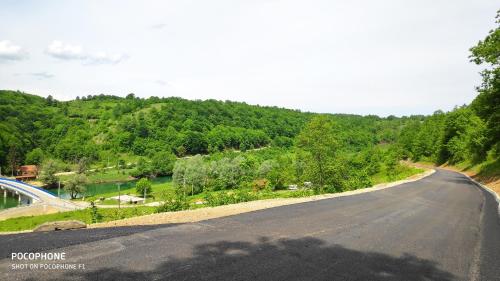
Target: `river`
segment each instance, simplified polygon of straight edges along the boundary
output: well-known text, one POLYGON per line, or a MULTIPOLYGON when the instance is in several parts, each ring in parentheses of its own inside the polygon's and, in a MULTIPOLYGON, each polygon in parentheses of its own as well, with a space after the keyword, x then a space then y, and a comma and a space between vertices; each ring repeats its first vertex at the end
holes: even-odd
POLYGON ((2 195, 0 199, 0 210, 18 206, 18 198, 16 197, 12 197, 12 195, 10 194, 6 197, 7 198, 3 197, 3 192, 2 195))
MULTIPOLYGON (((85 196, 94 196, 108 193, 118 191, 117 182, 108 182, 106 183, 101 183, 89 184, 85 186, 86 190, 85 192, 85 196)), ((11 197, 11 195, 6 198, 0 197, 0 210, 3 209, 10 208, 18 206, 18 201, 17 197, 11 197)), ((129 181, 121 183, 121 191, 125 192, 129 192, 134 189, 136 184, 137 180, 129 181)), ((171 181, 171 176, 165 176, 163 177, 159 177, 152 179, 153 184, 158 184, 165 183, 171 181)), ((61 187, 60 194, 61 199, 69 199, 70 195, 61 187)), ((54 189, 49 189, 47 190, 57 196, 58 194, 58 189, 56 188, 54 189)))

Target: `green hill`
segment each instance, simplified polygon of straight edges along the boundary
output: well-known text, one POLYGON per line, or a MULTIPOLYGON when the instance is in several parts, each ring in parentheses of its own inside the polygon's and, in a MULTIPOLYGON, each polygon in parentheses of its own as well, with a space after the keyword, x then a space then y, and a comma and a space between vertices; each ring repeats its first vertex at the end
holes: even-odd
MULTIPOLYGON (((51 97, 45 98, 20 92, 1 90, 0 95, 0 164, 4 171, 9 171, 14 166, 22 164, 39 164, 27 162, 26 155, 35 149, 41 150, 46 157, 56 158, 69 163, 75 163, 83 157, 96 161, 109 160, 110 156, 120 154, 150 157, 161 151, 168 151, 180 156, 209 153, 231 149, 238 150, 245 150, 267 146, 289 147, 293 146, 294 138, 314 114, 276 107, 264 107, 237 102, 209 100, 203 101, 198 100, 194 101, 171 97, 167 98, 152 97, 147 99, 136 98, 132 93, 125 98, 106 95, 88 96, 65 102, 55 100, 51 97)), ((375 116, 337 115, 327 115, 335 122, 337 131, 347 151, 357 151, 378 143, 389 143, 394 141, 401 126, 408 118, 380 118, 375 116)))

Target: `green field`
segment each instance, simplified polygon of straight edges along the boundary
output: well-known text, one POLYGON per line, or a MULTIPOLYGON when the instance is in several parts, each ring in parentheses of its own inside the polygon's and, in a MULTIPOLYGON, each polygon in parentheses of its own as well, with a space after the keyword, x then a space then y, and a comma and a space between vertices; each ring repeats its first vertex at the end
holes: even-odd
MULTIPOLYGON (((72 211, 45 215, 35 216, 31 216, 8 219, 0 222, 0 232, 29 230, 34 228, 37 226, 46 222, 70 220, 78 220, 90 224, 92 223, 92 217, 90 209, 86 209, 82 210, 72 211)), ((149 207, 141 206, 141 207, 114 209, 99 209, 98 212, 102 217, 99 221, 103 222, 117 220, 130 217, 151 214, 155 212, 155 207, 149 207)))

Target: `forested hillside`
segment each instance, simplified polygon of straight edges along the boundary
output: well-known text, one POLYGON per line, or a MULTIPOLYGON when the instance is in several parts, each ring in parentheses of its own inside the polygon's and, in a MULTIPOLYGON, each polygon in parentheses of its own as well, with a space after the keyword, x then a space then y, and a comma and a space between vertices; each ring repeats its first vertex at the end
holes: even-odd
MULTIPOLYGON (((202 101, 191 101, 178 98, 156 98, 140 99, 131 94, 125 98, 103 95, 82 97, 72 101, 64 102, 57 101, 50 97, 46 98, 13 91, 0 91, 0 141, 0 163, 4 172, 9 172, 20 164, 41 164, 43 159, 56 158, 68 163, 76 163, 84 157, 92 162, 105 161, 115 163, 117 155, 132 155, 150 157, 159 152, 175 153, 179 157, 190 155, 211 153, 230 149, 245 150, 268 146, 281 147, 293 147, 295 137, 314 114, 273 107, 263 107, 228 101, 224 102, 212 100, 202 101)), ((384 119, 374 116, 363 117, 352 115, 328 115, 334 123, 337 136, 343 144, 342 150, 356 151, 380 143, 389 143, 395 140, 399 129, 406 119, 390 118, 384 119)))
MULTIPOLYGON (((402 131, 399 139, 399 143, 403 149, 403 156, 408 157, 416 161, 429 161, 438 164, 446 163, 455 165, 472 166, 484 163, 483 172, 498 176, 500 169, 499 157, 500 149, 500 31, 498 27, 488 34, 486 38, 470 49, 471 53, 470 58, 472 62, 485 67, 481 74, 483 78, 482 84, 477 88, 479 94, 470 105, 458 107, 447 113, 440 111, 435 112, 432 116, 427 117, 422 120, 416 120, 408 123, 402 131)), ((497 23, 500 23, 500 11, 497 17, 497 23)))

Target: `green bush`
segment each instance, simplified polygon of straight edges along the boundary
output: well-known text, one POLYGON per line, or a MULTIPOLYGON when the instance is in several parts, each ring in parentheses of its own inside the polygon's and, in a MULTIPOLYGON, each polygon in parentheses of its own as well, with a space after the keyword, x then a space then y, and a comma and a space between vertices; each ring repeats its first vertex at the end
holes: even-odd
POLYGON ((142 178, 137 182, 136 186, 136 190, 137 194, 142 196, 145 194, 150 194, 152 191, 152 183, 146 178, 142 178))
POLYGON ((189 209, 190 206, 188 201, 187 200, 186 196, 184 196, 180 194, 167 194, 162 196, 164 198, 162 198, 164 203, 161 205, 157 207, 156 211, 157 213, 173 211, 177 211, 189 209))
POLYGON ((306 197, 314 195, 314 190, 310 189, 300 189, 290 194, 290 197, 297 198, 302 197, 306 197))
POLYGON ((253 190, 253 191, 257 192, 258 191, 263 190, 267 187, 269 183, 267 179, 257 179, 253 181, 251 185, 253 190))
POLYGON ((100 222, 102 219, 102 215, 99 213, 97 208, 93 200, 89 203, 91 204, 90 210, 91 216, 91 222, 94 223, 100 222))
POLYGON ((246 190, 236 190, 234 191, 227 192, 211 193, 207 193, 204 198, 208 206, 216 206, 246 202, 256 200, 259 198, 255 193, 249 192, 246 190))

